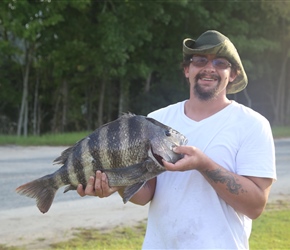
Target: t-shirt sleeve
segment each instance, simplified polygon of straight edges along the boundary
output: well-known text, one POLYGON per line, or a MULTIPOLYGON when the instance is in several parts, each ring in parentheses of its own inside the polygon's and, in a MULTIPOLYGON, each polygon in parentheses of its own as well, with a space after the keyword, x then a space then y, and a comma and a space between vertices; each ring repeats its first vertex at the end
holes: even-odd
POLYGON ((275 151, 274 142, 271 129, 269 122, 265 119, 254 122, 248 130, 243 139, 236 157, 237 174, 246 176, 261 177, 277 179, 276 173, 275 158, 275 151))

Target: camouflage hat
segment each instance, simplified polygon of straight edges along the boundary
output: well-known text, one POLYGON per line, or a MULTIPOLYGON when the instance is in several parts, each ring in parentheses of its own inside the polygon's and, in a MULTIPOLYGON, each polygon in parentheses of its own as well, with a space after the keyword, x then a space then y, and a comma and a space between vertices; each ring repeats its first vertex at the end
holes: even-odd
POLYGON ((240 58, 238 53, 235 47, 232 43, 227 37, 220 33, 214 30, 209 30, 204 33, 196 40, 188 38, 183 41, 183 57, 185 58, 191 55, 196 54, 203 55, 210 54, 214 54, 220 57, 225 57, 233 64, 237 67, 239 71, 238 75, 233 82, 229 83, 227 87, 227 94, 233 94, 241 91, 247 86, 248 80, 240 58))

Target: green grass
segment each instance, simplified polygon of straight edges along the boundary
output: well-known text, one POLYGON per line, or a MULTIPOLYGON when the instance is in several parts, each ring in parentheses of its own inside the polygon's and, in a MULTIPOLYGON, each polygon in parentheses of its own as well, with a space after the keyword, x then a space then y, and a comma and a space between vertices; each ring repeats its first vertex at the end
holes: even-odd
MULTIPOLYGON (((290 249, 290 239, 289 235, 290 231, 290 204, 286 203, 279 204, 269 204, 265 212, 257 219, 253 221, 253 228, 250 240, 250 250, 271 249, 290 249)), ((123 249, 141 249, 142 244, 145 233, 145 224, 143 223, 137 227, 131 228, 118 228, 108 232, 103 233, 99 231, 82 229, 76 234, 75 238, 69 241, 53 245, 51 246, 56 250, 70 250, 68 249, 76 250, 95 249, 99 250, 104 249, 116 250, 123 249)))
POLYGON ((259 250, 260 249, 290 249, 290 203, 282 202, 279 204, 271 204, 271 203, 267 206, 268 208, 259 218, 253 221, 253 225, 252 232, 250 239, 250 248, 251 250, 255 249, 259 250), (277 206, 280 207, 278 211, 277 206))
MULTIPOLYGON (((84 229, 81 228, 77 230, 72 239, 52 245, 49 249, 58 250, 118 250, 123 249, 130 250, 141 249, 142 244, 145 233, 146 223, 144 221, 138 225, 133 227, 120 227, 110 230, 84 229)), ((281 202, 268 204, 266 209, 262 215, 257 219, 253 221, 253 227, 250 239, 250 250, 273 249, 290 249, 290 239, 289 235, 290 231, 290 202, 279 201, 281 202)), ((22 250, 26 248, 9 247, 0 245, 0 250, 22 250)))
POLYGON ((139 225, 131 228, 130 227, 116 228, 110 231, 104 232, 97 230, 92 229, 90 230, 84 229, 80 229, 79 231, 72 240, 51 245, 54 250, 99 250, 104 249, 117 250, 124 249, 128 250, 132 249, 141 249, 142 244, 145 233, 145 223, 140 223, 139 225))
POLYGON ((21 248, 13 247, 8 247, 4 245, 1 245, 0 243, 0 250, 23 250, 21 248))
POLYGON ((0 145, 11 145, 32 146, 67 146, 75 144, 75 143, 89 134, 91 133, 89 132, 73 132, 73 133, 51 134, 47 134, 39 136, 33 136, 31 135, 26 137, 20 136, 20 137, 13 135, 0 135, 0 145))
POLYGON ((281 138, 290 137, 290 126, 278 127, 280 126, 274 126, 276 127, 272 127, 272 130, 274 138, 281 138))
MULTIPOLYGON (((10 145, 33 146, 67 146, 72 145, 92 132, 92 131, 88 132, 85 131, 81 132, 77 132, 57 134, 46 134, 39 136, 34 136, 30 135, 26 137, 20 136, 20 137, 13 135, 0 135, 0 145, 10 145)), ((290 126, 288 127, 272 127, 274 138, 279 138, 290 137, 290 126)))

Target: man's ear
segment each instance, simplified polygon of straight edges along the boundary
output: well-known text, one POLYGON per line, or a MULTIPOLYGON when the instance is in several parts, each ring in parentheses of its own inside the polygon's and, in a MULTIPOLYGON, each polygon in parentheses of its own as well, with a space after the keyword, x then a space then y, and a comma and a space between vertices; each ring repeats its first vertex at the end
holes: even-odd
POLYGON ((230 75, 229 82, 233 82, 234 81, 238 74, 237 74, 236 70, 232 69, 231 70, 230 75))
POLYGON ((185 66, 187 67, 184 67, 184 74, 186 78, 189 78, 189 66, 185 66))

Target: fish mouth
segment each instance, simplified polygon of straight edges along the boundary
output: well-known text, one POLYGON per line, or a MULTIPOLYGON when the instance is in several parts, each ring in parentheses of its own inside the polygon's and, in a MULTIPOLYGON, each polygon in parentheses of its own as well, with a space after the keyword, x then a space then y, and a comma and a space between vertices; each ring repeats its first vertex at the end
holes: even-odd
POLYGON ((153 156, 156 160, 161 166, 165 166, 163 164, 163 160, 162 162, 163 158, 163 157, 155 153, 154 152, 151 147, 151 151, 153 156))

